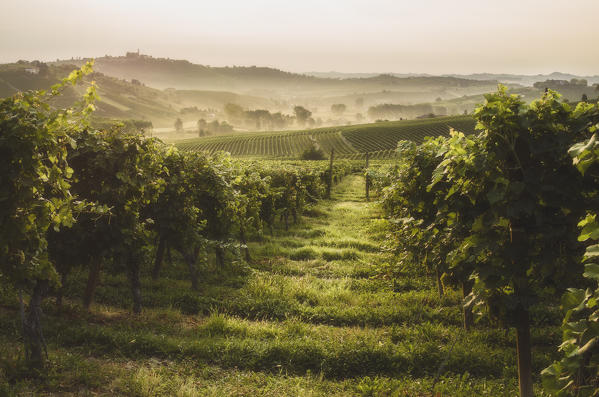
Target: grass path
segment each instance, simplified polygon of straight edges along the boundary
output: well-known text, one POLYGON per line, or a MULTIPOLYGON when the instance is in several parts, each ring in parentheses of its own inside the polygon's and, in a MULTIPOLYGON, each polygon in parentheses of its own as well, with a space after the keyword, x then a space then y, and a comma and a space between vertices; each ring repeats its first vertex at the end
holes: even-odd
MULTIPOLYGON (((350 175, 335 187, 332 198, 309 209, 300 223, 250 244, 254 263, 247 265, 235 257, 228 269, 205 268, 199 295, 191 292, 184 268, 176 259, 159 282, 144 278, 144 313, 136 317, 130 314, 126 277, 105 277, 96 297, 98 302, 90 314, 81 310, 79 301, 86 277, 83 271, 72 276, 67 285, 67 304, 59 310, 50 302, 46 303, 46 334, 52 368, 42 381, 22 379, 10 387, 19 391, 36 391, 41 395, 87 395, 266 396, 431 395, 433 380, 442 362, 445 369, 434 392, 446 396, 514 395, 516 373, 512 334, 482 326, 468 335, 460 329, 459 294, 451 291, 441 300, 428 277, 409 273, 393 282, 377 274, 390 258, 384 251, 387 226, 376 204, 364 202, 364 178, 350 175)), ((1 357, 17 356, 18 326, 14 304, 2 305, 0 321, 10 325, 0 330, 1 357)), ((8 379, 19 378, 20 368, 6 364, 4 371, 8 379)), ((548 359, 541 354, 536 366, 541 369, 548 359)), ((546 341, 546 333, 532 337, 546 341)))

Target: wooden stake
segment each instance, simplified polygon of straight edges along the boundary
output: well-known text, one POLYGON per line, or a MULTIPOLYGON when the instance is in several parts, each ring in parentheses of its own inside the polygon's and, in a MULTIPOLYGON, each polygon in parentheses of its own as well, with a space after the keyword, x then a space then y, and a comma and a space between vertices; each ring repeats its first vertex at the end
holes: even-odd
POLYGON ((367 201, 369 201, 369 192, 370 182, 368 173, 369 163, 369 152, 367 152, 366 155, 366 164, 365 169, 366 167, 365 184, 365 196, 367 201))
POLYGON ((329 169, 328 182, 327 187, 326 196, 329 200, 331 197, 331 191, 333 179, 333 169, 334 153, 334 149, 331 149, 330 162, 329 169))

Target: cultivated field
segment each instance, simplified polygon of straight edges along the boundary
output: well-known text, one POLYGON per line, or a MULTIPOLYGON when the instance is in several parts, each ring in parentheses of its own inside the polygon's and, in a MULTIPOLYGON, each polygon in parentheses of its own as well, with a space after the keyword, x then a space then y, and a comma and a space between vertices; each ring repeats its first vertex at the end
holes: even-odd
POLYGON ((230 152, 233 156, 291 158, 296 158, 314 143, 327 153, 334 149, 336 158, 359 159, 364 158, 367 152, 371 153, 371 158, 389 158, 394 156, 398 140, 411 140, 420 144, 426 136, 449 136, 450 129, 455 129, 468 134, 474 132, 475 120, 467 115, 418 120, 394 121, 350 126, 330 127, 308 130, 283 132, 253 133, 196 138, 177 143, 178 148, 185 151, 203 151, 211 153, 219 151, 230 152))

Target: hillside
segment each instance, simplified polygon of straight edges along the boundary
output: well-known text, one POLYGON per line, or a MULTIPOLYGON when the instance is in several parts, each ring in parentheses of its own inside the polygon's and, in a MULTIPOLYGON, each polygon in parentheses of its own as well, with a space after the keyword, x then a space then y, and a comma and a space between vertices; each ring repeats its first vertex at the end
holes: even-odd
MULTIPOLYGON (((452 77, 462 79, 484 81, 497 81, 504 84, 532 86, 534 83, 552 79, 559 80, 586 79, 590 84, 599 83, 599 75, 585 76, 558 72, 554 72, 549 74, 539 74, 533 75, 501 73, 484 73, 462 74, 443 74, 444 77, 452 77)), ((307 75, 316 77, 341 79, 354 78, 368 78, 380 75, 380 73, 347 73, 330 71, 332 72, 306 72, 307 75)), ((387 73, 390 75, 401 78, 416 77, 434 77, 433 75, 421 73, 387 73)))
MULTIPOLYGON (((107 56, 94 59, 96 70, 111 76, 129 80, 136 79, 148 85, 159 88, 193 89, 202 90, 220 90, 252 93, 256 95, 267 95, 275 93, 290 93, 306 95, 314 95, 326 91, 334 95, 343 95, 358 91, 362 92, 386 90, 401 90, 412 91, 419 90, 436 91, 452 88, 461 91, 474 90, 478 92, 491 91, 495 86, 497 81, 483 81, 452 77, 420 76, 399 77, 391 75, 381 75, 340 79, 336 78, 323 78, 287 72, 272 68, 251 66, 252 67, 217 67, 195 64, 185 60, 175 60, 148 56, 129 52, 126 56, 117 57, 107 56)), ((58 61, 54 64, 72 63, 82 64, 86 59, 58 61)))
MULTIPOLYGON (((82 85, 67 88, 63 95, 55 102, 55 106, 68 106, 78 99, 89 85, 91 81, 95 81, 100 98, 96 104, 97 110, 94 117, 113 119, 136 119, 152 121, 155 126, 165 126, 172 127, 174 120, 178 117, 185 118, 180 111, 185 108, 196 107, 200 109, 214 109, 221 110, 226 103, 237 103, 245 107, 272 107, 274 102, 265 98, 221 91, 177 90, 161 90, 138 83, 110 76, 98 71, 95 66, 96 72, 86 77, 82 85)), ((22 62, 18 63, 0 65, 0 97, 8 97, 20 91, 45 89, 46 90, 66 76, 78 66, 67 63, 61 63, 39 67, 39 63, 22 62)), ((189 116, 197 121, 198 116, 193 114, 189 116)))
MULTIPOLYGON (((186 61, 174 61, 141 56, 129 57, 104 57, 95 61, 93 76, 88 76, 82 86, 69 87, 56 105, 67 106, 77 100, 92 80, 97 84, 99 97, 95 117, 106 119, 134 119, 151 121, 155 127, 172 130, 175 119, 180 118, 188 125, 195 124, 199 118, 223 120, 222 111, 226 103, 234 103, 246 109, 266 109, 292 115, 294 106, 299 104, 311 109, 314 119, 320 118, 326 125, 345 124, 362 120, 369 106, 385 103, 398 103, 407 104, 431 102, 439 98, 447 100, 460 98, 467 94, 478 95, 493 90, 494 83, 442 77, 418 76, 399 78, 389 75, 350 78, 344 80, 312 77, 279 71, 275 69, 250 67, 216 68, 192 64, 186 61), (334 103, 348 104, 348 111, 341 117, 332 115, 329 110, 334 103), (163 90, 151 86, 171 86, 163 90), (237 91, 222 90, 223 85, 237 91)), ((19 91, 34 89, 47 89, 84 62, 82 59, 44 64, 34 61, 0 65, 0 97, 10 96, 19 91)), ((447 114, 446 109, 438 106, 432 108, 436 114, 447 114)))
POLYGON ((298 158, 304 150, 315 144, 328 153, 333 148, 338 158, 358 159, 364 157, 367 152, 371 153, 373 158, 387 158, 392 156, 399 140, 411 140, 420 143, 426 136, 448 136, 451 128, 468 133, 474 133, 475 120, 468 116, 458 116, 419 120, 396 121, 349 126, 323 128, 308 130, 264 133, 252 133, 191 139, 180 142, 176 146, 182 150, 214 152, 221 151, 229 152, 234 156, 292 158, 298 158))
POLYGON ((577 75, 568 73, 555 72, 548 74, 527 75, 523 74, 499 74, 487 73, 465 74, 448 74, 444 76, 476 80, 495 80, 509 84, 519 84, 527 86, 531 86, 535 83, 547 80, 559 80, 586 79, 591 84, 599 83, 599 75, 585 76, 577 75))
MULTIPOLYGON (((67 88, 54 104, 58 106, 67 106, 78 100, 91 82, 95 81, 100 99, 96 104, 97 109, 95 117, 121 119, 137 119, 157 121, 175 118, 178 112, 165 93, 159 90, 110 77, 98 72, 96 72, 85 78, 82 84, 67 88)), ((69 74, 77 66, 71 65, 47 66, 39 68, 30 63, 0 65, 0 97, 7 97, 21 91, 42 89, 46 90, 69 74)))

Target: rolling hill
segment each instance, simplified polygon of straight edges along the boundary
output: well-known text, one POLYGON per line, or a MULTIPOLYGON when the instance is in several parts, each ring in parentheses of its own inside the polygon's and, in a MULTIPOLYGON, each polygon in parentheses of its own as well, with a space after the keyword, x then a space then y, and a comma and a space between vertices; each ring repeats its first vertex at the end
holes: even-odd
POLYGON ((308 130, 261 133, 251 133, 190 139, 177 143, 178 149, 186 151, 204 151, 209 152, 226 151, 238 157, 298 158, 304 150, 315 144, 327 153, 334 149, 336 158, 359 159, 364 158, 366 153, 371 153, 372 158, 384 158, 393 157, 398 141, 403 140, 411 140, 420 143, 426 136, 448 136, 451 128, 470 134, 474 132, 475 122, 470 116, 457 116, 418 120, 397 121, 338 127, 331 127, 308 130))
MULTIPOLYGON (((150 87, 140 83, 124 80, 97 71, 85 78, 82 84, 68 88, 53 102, 57 106, 64 107, 69 106, 79 99, 91 81, 95 81, 100 99, 96 103, 95 117, 111 119, 135 119, 152 121, 155 126, 171 126, 177 117, 185 118, 181 113, 182 109, 194 107, 201 109, 214 109, 221 110, 226 103, 236 103, 246 107, 273 107, 273 102, 265 98, 222 91, 178 90, 162 90, 150 87)), ((20 91, 48 89, 82 64, 59 63, 39 68, 40 63, 20 62, 18 63, 0 65, 0 97, 8 97, 20 91)), ((197 121, 196 115, 190 115, 197 121)))
MULTIPOLYGON (((153 57, 136 53, 129 53, 120 57, 106 56, 95 59, 95 70, 122 79, 135 79, 153 87, 164 88, 229 91, 249 93, 260 96, 287 95, 319 95, 326 91, 328 95, 345 95, 357 92, 374 92, 384 90, 414 92, 418 91, 435 92, 451 89, 456 90, 458 95, 491 91, 496 85, 496 80, 485 81, 445 76, 413 76, 399 77, 389 74, 385 74, 365 77, 335 78, 325 78, 287 72, 272 68, 251 66, 252 67, 214 67, 192 63, 186 60, 177 60, 153 57)), ((87 59, 57 61, 53 64, 83 64, 87 59)))
MULTIPOLYGON (((69 106, 79 99, 91 82, 95 81, 100 99, 96 104, 97 109, 95 117, 118 119, 136 119, 158 121, 176 117, 178 110, 173 105, 166 94, 160 90, 117 79, 95 71, 90 75, 85 77, 81 85, 67 87, 61 96, 57 97, 52 103, 59 107, 69 106)), ((77 66, 73 65, 38 66, 34 63, 20 62, 22 63, 0 65, 0 97, 6 97, 21 91, 42 89, 46 90, 66 76, 77 66)))

